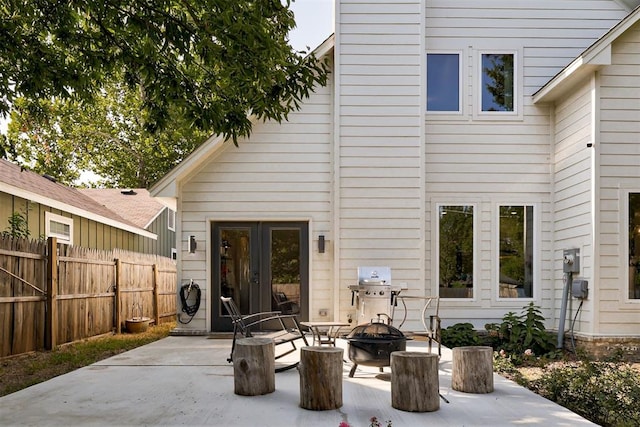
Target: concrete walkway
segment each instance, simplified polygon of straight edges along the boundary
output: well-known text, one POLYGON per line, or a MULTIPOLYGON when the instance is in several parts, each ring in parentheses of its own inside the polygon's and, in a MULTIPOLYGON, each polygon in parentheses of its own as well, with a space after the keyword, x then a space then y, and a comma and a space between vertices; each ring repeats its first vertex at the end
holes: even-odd
MULTIPOLYGON (((392 420, 393 427, 414 426, 561 426, 594 425, 575 414, 497 375, 493 378, 495 392, 488 394, 468 394, 450 390, 451 352, 445 349, 441 360, 439 376, 440 392, 450 403, 441 400, 438 412, 412 413, 393 409, 391 405, 390 382, 380 378, 377 368, 359 367, 354 378, 347 378, 351 363, 344 364, 343 407, 337 410, 323 411, 309 411, 299 407, 299 377, 296 369, 276 374, 276 391, 265 396, 247 397, 234 395, 233 368, 227 361, 231 341, 204 337, 169 337, 4 397, 0 398, 0 425, 5 426, 178 426, 273 426, 336 427, 345 420, 353 427, 369 427, 370 418, 376 416, 386 426, 385 421, 392 420)), ((408 341, 407 350, 426 351, 424 342, 408 341)))

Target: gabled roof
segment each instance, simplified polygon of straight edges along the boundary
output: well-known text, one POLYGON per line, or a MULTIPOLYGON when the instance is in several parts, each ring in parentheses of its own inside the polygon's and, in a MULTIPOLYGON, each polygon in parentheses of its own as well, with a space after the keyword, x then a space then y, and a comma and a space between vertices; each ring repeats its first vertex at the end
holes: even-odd
POLYGON ((611 65, 612 58, 611 51, 611 47, 614 41, 640 20, 640 6, 638 6, 622 20, 588 48, 533 95, 533 103, 553 102, 562 96, 576 83, 602 66, 607 65, 611 65))
MULTIPOLYGON (((186 158, 166 175, 150 188, 151 195, 161 200, 165 204, 176 211, 175 200, 177 196, 177 182, 195 171, 206 162, 223 147, 224 137, 220 135, 213 135, 203 143, 186 158)), ((331 35, 313 51, 317 58, 321 59, 332 52, 335 44, 335 35, 331 35)), ((256 118, 251 118, 252 125, 256 124, 256 118)))
POLYGON ((1 158, 0 160, 0 191, 66 212, 86 218, 136 234, 153 239, 157 239, 156 235, 145 230, 134 223, 122 217, 78 190, 61 184, 52 179, 44 177, 1 158))
POLYGON ((146 229, 162 212, 166 207, 155 199, 150 196, 149 192, 145 189, 138 189, 79 189, 80 192, 90 197, 97 202, 131 222, 139 227, 146 229))

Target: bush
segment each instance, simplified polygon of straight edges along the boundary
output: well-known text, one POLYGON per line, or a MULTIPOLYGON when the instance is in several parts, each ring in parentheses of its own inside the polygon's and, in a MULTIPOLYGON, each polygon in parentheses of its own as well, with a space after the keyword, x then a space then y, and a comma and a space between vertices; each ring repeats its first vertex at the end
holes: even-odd
POLYGON ((638 372, 628 364, 607 362, 593 362, 585 359, 579 362, 550 369, 539 379, 531 381, 528 385, 533 391, 602 426, 612 426, 619 427, 640 425, 640 384, 638 372))
POLYGON ((480 339, 472 324, 470 323, 457 323, 441 331, 441 344, 449 348, 478 345, 480 344, 480 339))
POLYGON ((554 335, 545 330, 544 319, 539 308, 532 303, 527 306, 523 307, 523 311, 519 316, 512 312, 506 313, 501 324, 496 323, 484 325, 488 332, 492 347, 496 350, 501 350, 513 357, 513 362, 517 364, 522 362, 525 358, 533 355, 551 358, 555 358, 558 353, 555 348, 555 344, 554 335))

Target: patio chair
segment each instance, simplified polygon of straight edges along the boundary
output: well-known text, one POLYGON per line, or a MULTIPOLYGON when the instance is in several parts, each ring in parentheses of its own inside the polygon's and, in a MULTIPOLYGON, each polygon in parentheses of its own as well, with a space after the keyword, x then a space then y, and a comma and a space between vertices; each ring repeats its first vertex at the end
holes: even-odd
POLYGON ((280 311, 284 314, 299 314, 300 310, 299 304, 296 302, 288 299, 287 295, 283 292, 279 291, 275 291, 272 295, 273 295, 273 309, 280 311))
MULTIPOLYGON (((275 359, 277 360, 297 350, 296 341, 301 339, 306 347, 309 345, 295 314, 284 314, 280 311, 262 312, 245 315, 242 315, 232 298, 228 297, 221 297, 221 301, 228 312, 231 318, 234 329, 232 347, 230 357, 226 360, 231 364, 237 336, 246 337, 259 336, 273 339, 276 349, 280 346, 288 347, 283 351, 276 350, 276 354, 275 359)), ((276 372, 281 372, 296 367, 300 361, 276 367, 276 372)))
POLYGON ((404 309, 404 316, 398 327, 400 330, 407 319, 408 312, 405 300, 421 300, 425 302, 422 308, 420 320, 424 329, 423 331, 415 331, 411 333, 412 335, 426 337, 429 347, 429 352, 431 352, 434 343, 437 344, 438 356, 442 356, 441 347, 441 319, 439 315, 439 297, 435 296, 399 296, 395 297, 401 301, 404 309))

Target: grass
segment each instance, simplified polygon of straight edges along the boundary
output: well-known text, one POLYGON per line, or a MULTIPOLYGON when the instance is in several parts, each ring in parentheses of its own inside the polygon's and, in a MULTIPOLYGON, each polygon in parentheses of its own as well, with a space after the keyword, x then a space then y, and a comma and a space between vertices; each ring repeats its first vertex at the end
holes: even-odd
POLYGON ((41 351, 0 359, 0 397, 20 390, 30 386, 124 352, 166 337, 175 326, 175 321, 151 327, 146 332, 135 334, 108 335, 61 346, 51 351, 41 351))

